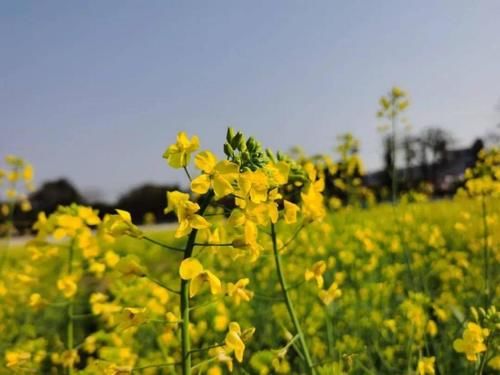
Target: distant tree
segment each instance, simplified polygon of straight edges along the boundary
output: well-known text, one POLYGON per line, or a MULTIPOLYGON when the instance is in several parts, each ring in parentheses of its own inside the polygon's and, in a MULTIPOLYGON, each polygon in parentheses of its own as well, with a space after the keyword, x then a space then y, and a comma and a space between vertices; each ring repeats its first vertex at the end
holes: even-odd
POLYGON ((29 231, 36 219, 39 213, 44 212, 48 215, 56 210, 59 205, 68 205, 72 203, 84 204, 86 202, 78 191, 67 179, 58 179, 58 180, 46 182, 37 190, 28 196, 32 209, 29 211, 25 212, 19 209, 15 210, 13 219, 15 227, 21 232, 29 231))
POLYGON ((473 143, 471 147, 476 157, 480 150, 482 150, 484 147, 485 149, 485 144, 482 139, 478 138, 473 143))
POLYGON ((66 179, 58 179, 58 180, 46 182, 35 192, 30 195, 30 200, 34 211, 38 212, 42 211, 48 214, 56 210, 59 205, 68 205, 72 203, 82 204, 86 203, 79 191, 66 179))
POLYGON ((146 214, 152 213, 158 222, 175 220, 175 216, 171 214, 167 215, 163 213, 164 209, 167 205, 166 196, 166 191, 179 190, 179 186, 145 184, 138 187, 134 188, 120 197, 116 203, 116 208, 125 210, 130 212, 135 223, 142 223, 143 220, 146 214))
POLYGON ((405 177, 406 187, 410 189, 413 180, 412 169, 417 159, 417 155, 419 150, 418 145, 419 147, 419 138, 408 134, 403 137, 400 146, 402 150, 405 163, 405 177))
POLYGON ((429 150, 432 158, 431 161, 434 164, 438 164, 443 162, 446 158, 447 152, 451 146, 455 143, 455 139, 452 135, 450 131, 443 129, 439 127, 429 127, 422 132, 421 137, 421 142, 425 143, 426 150, 429 150))
POLYGON ((427 154, 429 154, 431 162, 430 167, 430 177, 429 174, 429 168, 425 165, 426 173, 426 179, 430 179, 434 181, 436 178, 436 172, 440 164, 445 163, 450 147, 455 143, 455 139, 449 131, 438 127, 429 127, 422 132, 420 136, 420 141, 422 144, 421 150, 424 154, 422 159, 427 161, 427 154))

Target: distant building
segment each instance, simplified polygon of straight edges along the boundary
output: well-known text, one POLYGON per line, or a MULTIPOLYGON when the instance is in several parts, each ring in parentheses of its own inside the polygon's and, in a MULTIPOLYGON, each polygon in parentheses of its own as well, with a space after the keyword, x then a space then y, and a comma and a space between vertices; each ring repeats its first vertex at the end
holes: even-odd
MULTIPOLYGON (((454 193, 459 185, 463 182, 463 176, 466 169, 471 167, 475 164, 479 150, 483 149, 483 142, 477 139, 469 148, 450 150, 445 151, 438 162, 413 166, 409 168, 402 168, 397 170, 399 185, 402 190, 418 187, 420 183, 425 182, 432 184, 434 191, 436 195, 449 195, 454 193)), ((363 178, 364 185, 372 189, 378 190, 388 183, 387 171, 382 170, 366 174, 363 178)))

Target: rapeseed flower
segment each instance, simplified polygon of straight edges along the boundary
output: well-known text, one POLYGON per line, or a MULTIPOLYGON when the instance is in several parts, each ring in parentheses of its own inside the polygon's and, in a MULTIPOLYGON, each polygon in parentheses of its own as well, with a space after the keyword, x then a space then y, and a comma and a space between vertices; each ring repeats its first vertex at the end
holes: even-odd
POLYGON ((6 351, 5 356, 6 367, 12 369, 19 368, 28 364, 31 358, 31 354, 29 352, 19 351, 6 351))
POLYGON ((420 358, 417 365, 417 369, 418 375, 434 375, 435 373, 434 365, 435 361, 435 357, 433 356, 431 357, 424 357, 420 358))
POLYGON ((325 305, 327 305, 331 304, 334 300, 342 296, 342 291, 339 289, 338 284, 335 282, 331 284, 331 286, 327 289, 329 290, 322 290, 319 292, 319 296, 322 301, 325 305))
POLYGON ((217 294, 221 293, 222 289, 221 283, 219 279, 212 272, 205 270, 203 266, 196 258, 191 257, 183 260, 180 265, 179 272, 180 277, 184 280, 190 280, 190 297, 194 297, 205 283, 208 283, 212 294, 217 294))
POLYGON ((324 283, 323 275, 326 270, 326 265, 325 261, 321 260, 313 264, 313 266, 305 271, 305 280, 308 281, 314 278, 317 284, 318 288, 322 288, 324 283))
POLYGON ((234 192, 234 188, 233 184, 238 177, 239 170, 239 166, 235 163, 225 160, 217 162, 216 157, 209 151, 204 151, 195 156, 195 164, 197 168, 205 172, 191 181, 191 190, 196 193, 200 194, 204 194, 212 187, 214 191, 216 200, 234 192))
POLYGON ((199 211, 200 207, 197 203, 191 202, 188 194, 177 191, 172 192, 167 192, 167 200, 168 204, 166 210, 165 208, 164 213, 175 212, 178 219, 179 225, 175 233, 175 238, 180 238, 189 234, 194 229, 205 229, 210 227, 210 223, 205 218, 195 213, 199 211))
POLYGON ((233 298, 236 305, 239 305, 242 300, 248 302, 253 297, 253 292, 246 289, 246 287, 250 281, 248 278, 243 278, 236 282, 235 284, 231 283, 227 283, 227 295, 233 298))
POLYGON ((477 324, 472 322, 469 322, 463 334, 463 338, 457 339, 453 342, 453 347, 457 352, 462 353, 466 355, 467 360, 472 361, 476 361, 479 353, 485 352, 487 348, 484 342, 485 339, 490 333, 488 329, 484 328, 477 324))
POLYGON ((164 153, 163 158, 167 159, 169 165, 174 168, 182 168, 186 167, 189 162, 191 153, 195 152, 199 147, 199 140, 197 136, 193 136, 190 140, 185 132, 178 132, 177 139, 175 144, 170 145, 164 153))
POLYGON ((68 276, 64 276, 57 281, 57 288, 63 293, 64 297, 68 298, 68 299, 73 297, 77 292, 78 289, 76 281, 76 276, 72 275, 66 275, 68 276))

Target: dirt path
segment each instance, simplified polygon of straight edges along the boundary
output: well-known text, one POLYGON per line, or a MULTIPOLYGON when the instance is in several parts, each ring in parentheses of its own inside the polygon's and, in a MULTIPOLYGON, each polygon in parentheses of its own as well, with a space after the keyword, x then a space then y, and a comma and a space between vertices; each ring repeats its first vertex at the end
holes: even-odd
MULTIPOLYGON (((152 232, 169 231, 174 229, 177 227, 177 223, 165 223, 149 225, 139 226, 139 228, 145 232, 152 232)), ((11 238, 9 247, 18 247, 22 246, 35 237, 31 235, 24 235, 22 236, 18 236, 11 238)), ((5 239, 0 239, 0 244, 2 244, 1 248, 5 242, 5 239)))

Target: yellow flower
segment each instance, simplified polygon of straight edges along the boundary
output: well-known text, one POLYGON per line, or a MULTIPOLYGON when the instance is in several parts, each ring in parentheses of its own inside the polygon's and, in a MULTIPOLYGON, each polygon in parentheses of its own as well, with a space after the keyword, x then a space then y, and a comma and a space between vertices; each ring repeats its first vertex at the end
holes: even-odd
POLYGON ((431 357, 422 357, 418 362, 417 369, 418 375, 434 375, 435 373, 434 365, 435 361, 435 357, 433 356, 431 357))
POLYGON ((107 215, 104 219, 103 228, 105 232, 112 236, 116 236, 127 235, 136 238, 143 238, 143 233, 137 226, 132 223, 132 219, 130 213, 124 210, 116 209, 117 215, 107 215))
POLYGON ((186 167, 189 162, 190 154, 195 151, 199 148, 199 140, 197 136, 193 136, 190 141, 185 132, 178 132, 177 139, 175 144, 170 145, 164 153, 163 158, 167 159, 169 165, 174 168, 181 168, 186 167))
POLYGON ((79 362, 80 358, 77 350, 73 349, 74 350, 67 350, 62 353, 60 359, 63 366, 64 367, 69 368, 73 368, 75 364, 79 362))
POLYGON ((82 347, 85 352, 90 353, 90 354, 95 352, 97 349, 97 337, 94 335, 90 335, 85 338, 82 347))
POLYGON ((23 172, 23 177, 24 181, 29 182, 33 180, 33 177, 34 173, 32 165, 28 164, 27 163, 24 167, 23 172))
POLYGON ((86 259, 95 258, 100 252, 100 248, 97 241, 96 237, 94 236, 89 228, 84 228, 78 235, 76 238, 78 246, 82 251, 83 255, 86 259))
POLYGON ((432 337, 436 336, 438 332, 438 328, 436 322, 433 320, 429 320, 427 324, 427 333, 432 337))
POLYGON ((80 217, 74 216, 67 214, 61 214, 57 216, 57 223, 58 227, 53 234, 54 238, 58 240, 63 238, 67 236, 69 237, 73 237, 79 229, 83 227, 84 223, 80 217))
POLYGON ((7 155, 6 155, 4 159, 7 164, 14 167, 19 167, 23 165, 24 161, 23 159, 15 155, 9 154, 7 155))
POLYGON ((114 268, 119 261, 120 260, 120 256, 113 251, 112 250, 108 250, 104 255, 104 259, 107 266, 111 268, 114 268))
POLYGON ((101 221, 97 214, 97 211, 94 210, 90 207, 83 206, 79 206, 77 210, 78 212, 78 216, 83 219, 86 223, 88 225, 98 225, 101 221))
POLYGON ((210 288, 211 293, 215 295, 221 293, 222 289, 221 283, 217 276, 215 276, 211 271, 205 270, 199 274, 191 280, 190 285, 190 297, 194 297, 199 291, 203 285, 203 284, 208 283, 210 288))
POLYGON ((130 277, 128 276, 133 276, 142 277, 146 275, 145 269, 140 265, 138 258, 132 255, 128 255, 120 259, 115 265, 115 269, 120 272, 125 276, 130 277))
POLYGON ((242 335, 240 325, 234 321, 229 324, 229 331, 226 336, 225 342, 227 351, 234 351, 234 355, 239 363, 243 362, 243 354, 245 351, 245 344, 242 339, 242 335))
POLYGON ((208 283, 212 294, 217 294, 221 293, 222 288, 220 280, 213 273, 209 271, 204 269, 200 262, 196 259, 191 257, 192 258, 187 258, 182 261, 179 269, 179 273, 180 277, 184 280, 190 280, 190 297, 194 297, 205 283, 208 283))
POLYGON ((3 281, 0 281, 0 297, 2 297, 6 295, 8 291, 3 281))
POLYGON ((38 309, 43 307, 44 305, 45 307, 46 302, 39 293, 34 293, 30 295, 29 302, 29 306, 35 309, 38 309))
POLYGON ((147 319, 147 308, 137 308, 127 307, 122 310, 119 317, 119 324, 121 329, 124 330, 129 328, 138 326, 144 323, 147 319))
POLYGON ((320 220, 326 215, 326 211, 323 202, 323 195, 311 184, 306 190, 305 192, 301 192, 302 206, 302 212, 305 218, 312 220, 320 220))
POLYGON ((191 183, 191 188, 193 192, 200 194, 205 194, 212 186, 217 200, 233 192, 234 190, 233 184, 237 179, 239 170, 239 166, 232 162, 225 160, 218 162, 215 156, 209 151, 204 151, 195 156, 195 165, 205 173, 194 179, 191 183))
POLYGON ((165 315, 166 320, 173 328, 177 328, 178 324, 181 323, 181 319, 171 312, 167 312, 165 315))
POLYGON ((488 366, 493 369, 496 370, 500 370, 500 355, 496 355, 488 362, 488 366))
POLYGON ((6 367, 11 368, 15 368, 20 367, 25 365, 29 362, 31 358, 31 354, 29 352, 15 351, 6 351, 5 356, 6 367))
POLYGON ((286 224, 292 224, 296 222, 297 220, 297 214, 300 210, 299 206, 293 203, 286 200, 284 200, 284 220, 286 224))
POLYGON ((104 371, 104 375, 128 375, 132 374, 133 370, 133 366, 119 366, 115 364, 110 364, 104 371))
POLYGON ((462 353, 466 355, 467 360, 472 361, 477 361, 477 354, 484 352, 487 349, 484 343, 484 339, 489 335, 489 330, 482 327, 475 323, 469 322, 465 330, 461 339, 456 339, 453 343, 453 347, 457 352, 462 353))
POLYGON ((222 375, 223 373, 220 367, 216 366, 217 367, 210 367, 207 372, 207 375, 222 375))
POLYGON ((308 281, 314 278, 319 288, 322 288, 324 283, 323 276, 322 277, 323 274, 326 270, 326 265, 325 261, 321 260, 313 264, 312 268, 305 271, 305 280, 308 281))
POLYGON ((239 305, 242 300, 249 302, 252 297, 254 293, 244 288, 249 284, 250 280, 247 278, 243 278, 245 279, 241 279, 234 284, 232 283, 228 283, 227 288, 227 294, 234 299, 235 305, 239 305))
POLYGON ((203 265, 195 258, 191 257, 183 260, 180 266, 179 271, 180 277, 185 280, 191 280, 202 272, 203 272, 203 265))
POLYGON ((63 277, 57 281, 57 287, 63 294, 66 298, 71 298, 76 294, 77 290, 76 278, 72 275, 68 275, 63 277))
POLYGON ((290 167, 286 162, 281 161, 276 163, 271 162, 265 165, 264 169, 267 173, 269 177, 269 181, 270 185, 276 185, 280 186, 285 184, 288 182, 288 178, 290 167))
POLYGON ((218 362, 225 363, 227 367, 229 372, 233 372, 233 359, 227 354, 226 350, 222 347, 217 347, 210 350, 209 353, 210 356, 215 358, 218 362))
POLYGON ((24 198, 21 202, 21 207, 20 207, 22 212, 27 212, 31 211, 32 207, 32 206, 29 200, 25 199, 24 198))
POLYGON ((177 191, 167 192, 167 200, 168 204, 166 210, 165 208, 164 213, 175 212, 178 219, 179 225, 175 233, 175 238, 180 238, 189 234, 194 229, 205 229, 210 227, 210 223, 203 217, 195 213, 200 209, 198 204, 190 201, 188 194, 177 191))
POLYGON ((252 262, 257 259, 263 247, 257 242, 258 232, 257 224, 263 224, 267 222, 268 218, 268 211, 265 204, 257 204, 249 202, 245 209, 245 210, 234 209, 231 213, 228 223, 229 225, 237 227, 243 226, 243 238, 236 238, 233 242, 233 246, 237 248, 243 248, 249 250, 251 253, 252 262))
POLYGON ((89 269, 88 267, 89 272, 93 273, 97 278, 102 278, 103 275, 106 269, 106 265, 103 263, 91 259, 89 263, 89 269))
POLYGON ((261 203, 266 201, 268 193, 269 185, 269 180, 267 175, 261 170, 255 171, 248 171, 240 174, 238 183, 239 187, 239 190, 237 194, 240 198, 236 199, 236 203, 239 207, 244 208, 248 200, 255 203, 261 203))
POLYGON ((338 285, 336 282, 332 283, 328 290, 322 290, 319 292, 319 296, 322 301, 325 305, 327 305, 331 304, 334 300, 338 298, 342 295, 342 291, 339 289, 338 285))

